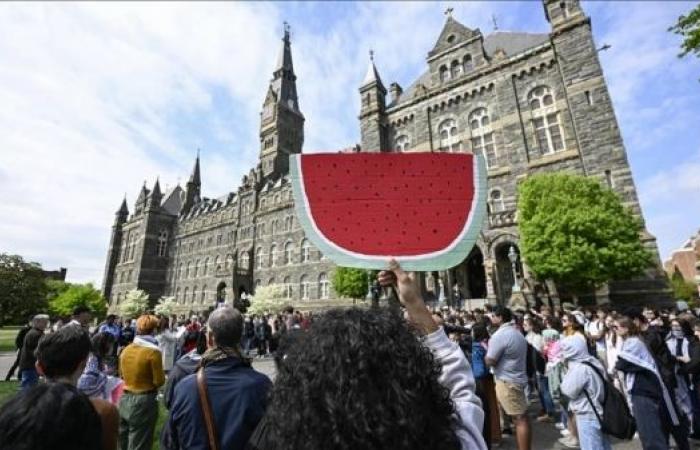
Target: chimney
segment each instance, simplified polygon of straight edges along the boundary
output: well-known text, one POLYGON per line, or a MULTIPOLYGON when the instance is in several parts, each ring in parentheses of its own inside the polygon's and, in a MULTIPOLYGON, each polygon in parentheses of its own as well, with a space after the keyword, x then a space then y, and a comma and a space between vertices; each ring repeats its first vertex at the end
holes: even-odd
POLYGON ((390 87, 389 92, 390 90, 391 103, 396 103, 398 100, 403 91, 402 87, 397 83, 393 81, 390 85, 390 87))

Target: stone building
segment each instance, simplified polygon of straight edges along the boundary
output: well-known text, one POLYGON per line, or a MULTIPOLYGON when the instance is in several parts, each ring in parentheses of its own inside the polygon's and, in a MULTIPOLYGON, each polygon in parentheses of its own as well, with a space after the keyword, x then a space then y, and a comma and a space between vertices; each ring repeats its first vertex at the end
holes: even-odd
POLYGON ((669 277, 680 276, 686 281, 697 283, 700 293, 700 229, 698 232, 685 241, 679 249, 673 251, 668 259, 664 261, 664 269, 669 277))
MULTIPOLYGON (((513 286, 521 287, 527 298, 557 295, 555 286, 537 286, 519 259, 513 265, 509 257, 518 254, 516 191, 519 180, 541 171, 567 171, 597 178, 616 192, 641 218, 641 211, 622 139, 592 37, 591 22, 576 0, 543 0, 544 13, 551 26, 550 33, 496 32, 487 35, 458 23, 450 14, 426 60, 428 68, 406 89, 391 82, 388 94, 372 59, 360 88, 360 115, 361 151, 435 151, 483 153, 488 165, 489 215, 476 246, 460 265, 442 273, 425 274, 424 285, 427 295, 450 299, 456 286, 465 298, 504 302, 510 298, 513 286)), ((260 285, 283 284, 291 300, 312 305, 334 297, 329 281, 334 267, 305 238, 295 217, 288 177, 288 155, 302 151, 304 118, 299 106, 288 31, 284 32, 282 49, 262 107, 260 131, 260 160, 235 191, 218 198, 202 197, 199 157, 184 189, 178 186, 162 194, 158 183, 150 190, 144 186, 130 215, 125 201, 116 214, 104 277, 104 293, 114 308, 131 288, 145 289, 153 299, 169 294, 191 309, 206 309, 218 299, 234 299, 260 285)), ((617 301, 649 301, 665 298, 667 291, 659 268, 651 268, 644 278, 611 283, 604 294, 617 301)), ((645 231, 641 239, 659 258, 654 237, 645 231)))

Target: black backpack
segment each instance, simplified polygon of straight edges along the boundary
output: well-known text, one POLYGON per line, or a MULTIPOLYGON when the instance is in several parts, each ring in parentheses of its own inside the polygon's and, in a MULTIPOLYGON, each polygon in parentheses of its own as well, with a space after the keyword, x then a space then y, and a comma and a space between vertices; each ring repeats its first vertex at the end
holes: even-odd
POLYGON ((636 425, 635 420, 631 413, 625 397, 599 370, 590 363, 583 362, 589 367, 603 380, 604 394, 602 405, 603 411, 602 418, 598 413, 587 391, 584 388, 584 393, 592 407, 601 427, 602 432, 608 435, 621 439, 629 440, 632 439, 636 431, 636 425))

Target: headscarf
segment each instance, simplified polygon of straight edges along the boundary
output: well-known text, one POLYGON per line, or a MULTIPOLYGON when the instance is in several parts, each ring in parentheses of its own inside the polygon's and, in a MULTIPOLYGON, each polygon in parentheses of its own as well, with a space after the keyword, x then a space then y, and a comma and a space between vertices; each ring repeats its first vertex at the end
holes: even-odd
MULTIPOLYGON (((657 378, 661 387, 663 398, 670 416, 674 425, 679 425, 679 420, 674 405, 664 382, 658 370, 655 360, 646 346, 639 338, 634 336, 626 338, 617 357, 648 370, 654 374, 657 378)), ((635 379, 635 375, 632 371, 625 374, 626 384, 628 393, 631 394, 635 379)))
POLYGON ((562 356, 568 363, 588 363, 592 365, 602 373, 606 372, 605 371, 604 367, 598 359, 589 354, 587 344, 585 339, 579 335, 573 335, 565 338, 561 343, 562 356))

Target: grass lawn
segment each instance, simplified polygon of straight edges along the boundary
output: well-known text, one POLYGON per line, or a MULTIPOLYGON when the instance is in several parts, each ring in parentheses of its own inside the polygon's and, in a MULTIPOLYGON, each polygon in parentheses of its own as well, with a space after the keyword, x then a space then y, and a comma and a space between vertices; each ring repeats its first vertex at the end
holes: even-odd
POLYGON ((0 352, 15 352, 15 347, 14 342, 20 327, 5 327, 0 329, 0 352))
MULTIPOLYGON (((12 396, 19 391, 19 382, 15 381, 5 382, 7 381, 0 381, 0 405, 4 404, 12 396)), ((159 402, 159 414, 154 437, 152 449, 156 450, 160 449, 159 445, 160 431, 167 417, 167 411, 161 402, 159 402)))

